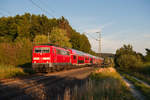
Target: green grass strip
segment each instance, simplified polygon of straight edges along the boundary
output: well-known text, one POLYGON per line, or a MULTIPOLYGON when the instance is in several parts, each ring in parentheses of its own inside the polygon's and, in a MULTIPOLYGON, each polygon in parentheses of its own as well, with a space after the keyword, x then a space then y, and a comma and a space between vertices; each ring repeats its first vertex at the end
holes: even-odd
POLYGON ((146 100, 150 100, 150 87, 141 82, 140 82, 132 77, 126 74, 122 74, 123 76, 133 83, 136 88, 140 91, 141 91, 141 93, 148 99, 146 100))

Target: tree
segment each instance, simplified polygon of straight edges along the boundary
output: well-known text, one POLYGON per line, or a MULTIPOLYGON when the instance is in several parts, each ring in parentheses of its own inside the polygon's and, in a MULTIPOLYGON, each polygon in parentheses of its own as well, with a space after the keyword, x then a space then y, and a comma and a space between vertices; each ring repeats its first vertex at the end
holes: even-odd
POLYGON ((79 40, 80 48, 79 49, 84 52, 89 53, 91 49, 91 46, 89 42, 87 37, 83 34, 81 35, 80 36, 79 40))
POLYGON ((66 47, 71 48, 72 46, 70 42, 69 43, 70 40, 68 36, 67 38, 67 35, 66 30, 61 29, 56 27, 55 29, 54 27, 50 34, 50 37, 49 38, 51 43, 58 45, 62 47, 66 47))
POLYGON ((19 22, 17 26, 18 36, 18 38, 29 38, 30 40, 31 36, 31 32, 30 34, 31 30, 30 32, 31 28, 31 24, 30 20, 31 16, 29 13, 25 13, 22 17, 21 15, 21 19, 19 19, 19 22))
POLYGON ((88 53, 93 53, 91 49, 91 46, 88 39, 84 34, 80 35, 80 33, 74 32, 71 36, 71 40, 70 41, 72 44, 72 48, 82 51, 88 53))
POLYGON ((115 57, 115 63, 117 67, 126 68, 135 68, 141 65, 142 63, 141 56, 132 49, 134 48, 130 45, 122 45, 124 46, 119 49, 117 49, 115 57))
POLYGON ((129 69, 131 69, 139 67, 142 63, 140 58, 138 58, 134 55, 125 54, 121 55, 117 60, 117 64, 119 65, 119 67, 127 69, 131 68, 129 69))
POLYGON ((17 27, 15 22, 13 18, 14 17, 8 17, 8 18, 6 17, 2 17, 0 20, 0 42, 9 42, 13 41, 15 36, 17 32, 17 27))
POLYGON ((70 42, 72 43, 72 48, 75 49, 80 50, 80 34, 76 32, 73 32, 71 36, 70 42))
POLYGON ((127 54, 132 55, 136 54, 135 50, 134 52, 133 49, 132 45, 128 44, 129 45, 122 45, 124 46, 119 49, 117 49, 116 54, 116 56, 119 56, 123 54, 127 54))
POLYGON ((144 57, 146 62, 150 62, 150 49, 146 48, 145 51, 146 49, 146 53, 145 57, 144 57))
POLYGON ((36 44, 43 44, 48 43, 48 36, 44 35, 36 35, 36 36, 33 41, 35 45, 36 44))

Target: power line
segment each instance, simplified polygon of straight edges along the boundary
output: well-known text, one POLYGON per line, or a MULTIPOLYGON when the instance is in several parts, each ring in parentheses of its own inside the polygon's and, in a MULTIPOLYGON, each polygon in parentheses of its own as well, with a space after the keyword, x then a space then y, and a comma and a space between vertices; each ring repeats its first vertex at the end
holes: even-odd
POLYGON ((96 38, 91 35, 87 34, 89 36, 95 40, 98 40, 96 38))
MULTIPOLYGON (((41 4, 43 4, 44 6, 51 7, 45 3, 41 0, 39 0, 41 4)), ((51 12, 55 13, 55 11, 51 8, 50 7, 51 12)))
MULTIPOLYGON (((98 52, 100 55, 101 57, 101 32, 99 32, 101 31, 95 32, 99 34, 98 39, 97 39, 91 35, 87 34, 87 35, 91 37, 97 41, 99 42, 98 51, 98 52)), ((86 33, 85 31, 84 33, 86 33)))
POLYGON ((37 4, 31 0, 29 0, 31 3, 40 9, 44 12, 48 13, 50 16, 54 17, 50 12, 44 9, 37 4))

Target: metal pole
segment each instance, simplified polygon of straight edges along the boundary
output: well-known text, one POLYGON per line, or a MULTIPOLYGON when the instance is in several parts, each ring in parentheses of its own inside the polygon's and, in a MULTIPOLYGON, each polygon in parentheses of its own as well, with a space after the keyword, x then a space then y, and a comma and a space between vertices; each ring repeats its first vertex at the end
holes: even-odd
POLYGON ((95 32, 98 33, 99 37, 98 42, 99 42, 98 51, 100 57, 101 55, 101 32, 95 32))
POLYGON ((99 54, 101 57, 101 33, 99 31, 99 54))

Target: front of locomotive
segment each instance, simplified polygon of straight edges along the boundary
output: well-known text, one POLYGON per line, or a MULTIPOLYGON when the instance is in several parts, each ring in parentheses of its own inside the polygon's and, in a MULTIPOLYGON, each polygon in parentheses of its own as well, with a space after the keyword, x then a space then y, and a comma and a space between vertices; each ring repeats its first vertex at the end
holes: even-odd
POLYGON ((45 45, 41 45, 39 46, 35 46, 33 47, 32 58, 32 66, 33 70, 35 70, 37 72, 42 71, 42 72, 47 70, 48 67, 52 67, 52 65, 51 60, 52 62, 51 58, 52 48, 53 47, 45 45))

